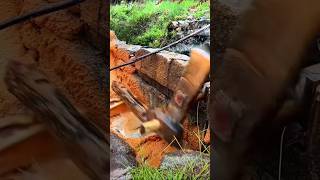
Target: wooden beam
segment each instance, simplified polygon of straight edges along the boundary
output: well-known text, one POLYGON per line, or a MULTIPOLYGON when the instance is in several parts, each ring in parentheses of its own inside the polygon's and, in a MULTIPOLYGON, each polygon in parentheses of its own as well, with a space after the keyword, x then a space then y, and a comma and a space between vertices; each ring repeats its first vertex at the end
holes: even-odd
POLYGON ((17 61, 13 61, 9 63, 5 80, 9 91, 13 94, 26 106, 42 117, 41 119, 46 123, 48 128, 58 139, 62 143, 72 159, 88 176, 94 179, 101 180, 107 179, 109 175, 109 155, 107 150, 109 146, 106 130, 103 130, 96 126, 89 120, 77 111, 77 110, 61 92, 48 80, 46 76, 32 65, 25 65, 17 61))

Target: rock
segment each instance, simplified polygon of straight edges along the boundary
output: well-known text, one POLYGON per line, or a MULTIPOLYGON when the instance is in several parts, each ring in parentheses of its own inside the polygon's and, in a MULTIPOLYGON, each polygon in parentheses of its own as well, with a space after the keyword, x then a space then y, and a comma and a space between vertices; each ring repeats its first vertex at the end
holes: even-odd
MULTIPOLYGON (((171 23, 168 27, 168 32, 173 35, 172 42, 179 39, 184 37, 196 31, 209 24, 210 24, 210 19, 202 18, 200 20, 196 20, 193 16, 190 16, 186 19, 188 20, 172 21, 171 23)), ((208 29, 198 34, 193 36, 182 42, 174 46, 169 48, 168 50, 171 51, 188 55, 191 49, 195 47, 210 45, 210 30, 208 27, 208 29)))
POLYGON ((110 153, 111 151, 110 160, 110 179, 113 180, 117 180, 121 179, 125 180, 130 179, 130 169, 133 167, 137 166, 137 163, 135 159, 135 155, 134 152, 129 145, 120 138, 114 134, 112 133, 111 132, 110 139, 110 153))
MULTIPOLYGON (((195 151, 188 151, 186 152, 179 151, 165 155, 161 163, 160 168, 163 169, 179 169, 184 167, 187 165, 193 165, 194 167, 193 171, 191 172, 195 172, 197 174, 205 167, 203 166, 210 164, 210 156, 207 154, 202 153, 195 151)), ((209 179, 209 173, 207 173, 200 177, 200 179, 209 179)), ((209 172, 210 167, 207 167, 209 172)), ((189 174, 192 175, 196 175, 194 174, 189 174)))
POLYGON ((173 29, 174 28, 178 26, 178 22, 176 21, 172 21, 171 26, 172 24, 173 29))

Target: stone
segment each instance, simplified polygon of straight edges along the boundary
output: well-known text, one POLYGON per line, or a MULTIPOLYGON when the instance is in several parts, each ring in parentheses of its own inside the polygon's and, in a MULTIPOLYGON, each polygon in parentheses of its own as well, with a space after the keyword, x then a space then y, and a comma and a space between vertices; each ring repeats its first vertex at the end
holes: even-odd
POLYGON ((171 25, 173 26, 171 27, 177 27, 178 26, 178 22, 176 21, 172 21, 171 25))
MULTIPOLYGON (((172 41, 173 42, 186 36, 196 31, 197 31, 207 25, 210 24, 210 19, 206 17, 203 17, 199 20, 195 19, 195 18, 190 16, 190 19, 171 22, 168 28, 169 35, 170 34, 174 34, 172 41)), ((191 49, 195 47, 199 47, 203 46, 210 45, 210 30, 209 28, 183 41, 176 45, 169 48, 168 47, 168 51, 171 51, 183 54, 189 55, 191 49)))
POLYGON ((133 149, 122 139, 115 135, 115 134, 111 133, 110 138, 110 153, 111 151, 110 160, 110 179, 112 180, 125 179, 123 180, 130 179, 130 169, 137 166, 137 163, 135 159, 135 155, 133 149))

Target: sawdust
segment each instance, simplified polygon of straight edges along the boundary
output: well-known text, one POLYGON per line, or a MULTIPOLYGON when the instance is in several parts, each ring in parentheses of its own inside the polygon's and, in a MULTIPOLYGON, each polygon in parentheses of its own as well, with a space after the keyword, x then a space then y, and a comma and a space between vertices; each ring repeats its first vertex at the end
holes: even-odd
MULTIPOLYGON (((32 58, 40 70, 44 71, 50 81, 58 87, 77 108, 91 120, 101 127, 105 127, 105 114, 107 114, 105 106, 106 97, 104 81, 101 76, 102 72, 103 54, 98 50, 84 40, 83 33, 83 28, 86 24, 81 19, 80 15, 71 11, 61 11, 41 17, 24 24, 19 27, 19 32, 18 36, 21 40, 22 45, 24 46, 25 52, 33 55, 32 58)), ((48 2, 41 0, 34 1, 28 0, 20 3, 20 5, 23 11, 29 11, 48 2)))
MULTIPOLYGON (((196 133, 199 137, 198 132, 198 127, 196 125, 192 125, 189 120, 185 119, 183 123, 183 127, 185 130, 183 134, 184 145, 189 148, 193 150, 199 150, 199 138, 195 135, 196 133)), ((203 140, 202 138, 201 140, 203 140)))
POLYGON ((152 167, 156 168, 160 166, 161 161, 163 158, 165 154, 177 151, 177 149, 171 146, 168 146, 168 143, 167 143, 158 136, 156 134, 155 136, 151 136, 146 138, 132 139, 134 138, 125 138, 121 137, 135 150, 136 156, 136 160, 141 163, 145 163, 152 167))
MULTIPOLYGON (((129 134, 136 133, 131 129, 136 129, 139 125, 139 119, 130 112, 128 108, 123 104, 122 104, 113 109, 109 111, 111 116, 110 123, 111 131, 118 135, 134 149, 136 156, 136 160, 141 163, 146 163, 152 167, 159 167, 162 160, 165 154, 179 150, 172 146, 169 146, 167 142, 163 140, 157 135, 153 135, 148 137, 135 138, 131 138, 125 137, 129 134), (126 134, 126 135, 124 135, 112 129, 114 123, 118 123, 120 117, 122 121, 126 121, 122 124, 124 130, 122 133, 126 134)), ((199 139, 192 133, 197 131, 197 127, 190 124, 188 120, 185 120, 186 123, 183 124, 185 130, 184 135, 185 146, 192 149, 197 150, 199 149, 199 139)), ((112 94, 112 98, 117 97, 114 92, 110 88, 110 94, 112 94)), ((130 85, 130 91, 133 89, 130 85)))
POLYGON ((130 146, 136 149, 136 155, 137 153, 136 159, 140 162, 145 162, 152 167, 159 167, 162 160, 165 154, 177 151, 177 149, 171 146, 168 146, 168 143, 161 139, 159 136, 155 135, 156 136, 151 136, 146 138, 140 139, 128 139, 126 140, 130 146))
MULTIPOLYGON (((127 138, 119 132, 115 131, 111 129, 111 131, 116 134, 132 147, 135 152, 136 156, 136 160, 141 163, 146 163, 153 167, 159 167, 162 159, 165 153, 172 152, 176 151, 176 149, 170 146, 163 140, 160 137, 156 136, 137 138, 127 138)), ((136 117, 130 112, 126 106, 122 104, 123 105, 118 106, 110 111, 111 118, 110 121, 110 128, 118 120, 117 115, 120 115, 124 122, 124 123, 129 122, 123 125, 126 133, 134 133, 129 129, 135 129, 139 124, 136 117)), ((110 76, 110 99, 118 98, 117 94, 113 91, 111 87, 112 81, 124 81, 128 82, 131 92, 136 95, 136 94, 141 95, 137 98, 144 99, 139 87, 137 87, 138 83, 136 82, 130 82, 129 77, 133 73, 122 73, 122 76, 119 77, 119 71, 124 71, 128 69, 122 69, 124 70, 111 71, 110 76)), ((117 51, 116 44, 115 46, 116 37, 114 33, 110 33, 111 37, 111 43, 112 45, 110 51, 110 63, 111 67, 118 65, 121 58, 125 59, 130 57, 121 51, 117 51)), ((120 63, 123 63, 122 59, 120 63)))
MULTIPOLYGON (((147 137, 137 137, 133 138, 133 134, 137 133, 134 131, 141 123, 141 121, 131 113, 127 106, 122 104, 111 109, 110 112, 111 117, 110 122, 111 131, 116 134, 132 147, 135 152, 137 161, 141 163, 146 163, 152 167, 159 167, 160 164, 165 154, 177 151, 178 149, 169 145, 166 141, 162 140, 158 135, 151 135, 147 137)), ((110 72, 110 87, 113 80, 114 81, 119 81, 142 103, 148 106, 150 101, 150 97, 146 97, 157 91, 160 94, 156 89, 142 80, 136 72, 137 71, 136 66, 127 66, 129 67, 121 68, 110 72)), ((136 51, 131 51, 132 47, 129 45, 118 47, 116 35, 112 32, 110 32, 110 41, 111 45, 110 54, 110 63, 111 67, 124 63, 129 61, 130 57, 133 56, 136 51)), ((182 147, 199 151, 199 140, 193 132, 198 132, 197 126, 189 123, 189 119, 186 119, 183 124, 184 129, 185 129, 183 138, 185 145, 182 147)), ((168 65, 165 62, 167 57, 173 58, 173 55, 162 54, 161 58, 163 69, 159 68, 157 64, 146 69, 158 74, 159 80, 164 85, 168 85, 167 80, 162 78, 163 82, 162 82, 160 77, 162 72, 157 71, 164 71, 168 65)), ((184 66, 180 65, 175 65, 178 68, 172 69, 176 75, 171 77, 177 77, 174 79, 178 79, 178 74, 182 72, 184 66)), ((110 98, 113 99, 119 98, 111 88, 110 89, 110 98)), ((170 79, 174 85, 172 78, 171 79, 170 79)))
POLYGON ((135 129, 140 126, 141 122, 132 112, 130 112, 128 108, 124 105, 119 106, 119 109, 112 109, 110 112, 114 116, 110 118, 110 123, 111 131, 116 134, 132 147, 135 152, 136 156, 136 160, 141 163, 146 163, 153 167, 159 167, 162 159, 165 154, 171 152, 176 152, 176 148, 167 145, 169 144, 163 140, 159 136, 155 135, 145 137, 137 137, 127 138, 132 134, 136 134, 135 129), (114 126, 117 126, 120 120, 123 120, 121 126, 123 127, 123 131, 121 132, 115 130, 114 126), (117 114, 113 111, 117 110, 117 114))
MULTIPOLYGON (((7 29, 0 32, 1 37, 0 54, 0 92, 0 116, 4 116, 8 113, 16 113, 24 108, 16 99, 16 98, 7 91, 3 79, 7 62, 13 59, 37 64, 40 69, 44 71, 51 81, 60 88, 73 103, 85 114, 99 125, 105 127, 105 114, 107 113, 105 106, 106 95, 103 90, 105 86, 99 84, 97 77, 99 73, 98 65, 103 58, 102 54, 90 45, 82 41, 80 35, 83 31, 83 27, 86 23, 80 20, 79 14, 73 12, 78 8, 74 6, 73 10, 67 11, 61 11, 48 15, 34 19, 7 29)), ((16 16, 20 13, 31 11, 48 3, 48 1, 42 0, 28 0, 24 1, 15 1, 11 2, 4 1, 0 3, 0 15, 1 19, 5 19, 16 16)))

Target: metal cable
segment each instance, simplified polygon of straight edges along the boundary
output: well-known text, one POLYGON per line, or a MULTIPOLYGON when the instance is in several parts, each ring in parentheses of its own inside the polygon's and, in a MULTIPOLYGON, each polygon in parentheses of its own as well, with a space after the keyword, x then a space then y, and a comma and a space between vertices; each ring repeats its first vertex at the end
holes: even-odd
POLYGON ((147 57, 160 52, 164 50, 181 42, 201 32, 210 27, 210 23, 209 25, 207 25, 197 31, 194 32, 174 42, 157 50, 153 52, 151 52, 142 56, 135 58, 130 62, 119 65, 112 68, 110 68, 110 71, 120 68, 125 66, 130 65, 142 60, 147 57))
POLYGON ((85 1, 86 0, 66 0, 60 2, 49 4, 45 6, 31 12, 5 20, 1 22, 0 23, 0 30, 2 30, 13 25, 17 24, 30 19, 47 14, 64 9, 76 5, 85 1))

